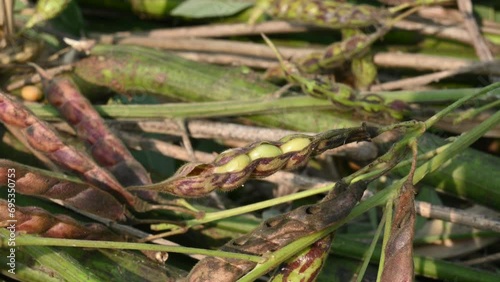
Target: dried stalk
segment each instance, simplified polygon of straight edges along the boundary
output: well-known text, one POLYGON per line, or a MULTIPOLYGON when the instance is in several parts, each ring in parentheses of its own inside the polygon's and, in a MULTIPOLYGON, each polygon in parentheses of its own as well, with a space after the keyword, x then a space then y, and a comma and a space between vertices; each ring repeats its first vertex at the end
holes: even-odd
POLYGON ((429 74, 388 82, 372 86, 371 89, 373 91, 385 91, 399 89, 412 89, 417 87, 426 85, 440 80, 445 78, 461 74, 474 72, 475 70, 488 68, 489 67, 495 67, 499 65, 498 62, 493 62, 490 61, 486 62, 482 62, 474 63, 468 66, 463 67, 453 70, 447 70, 429 74))
MULTIPOLYGON (((454 70, 465 67, 472 66, 479 61, 438 56, 417 54, 413 54, 398 52, 381 52, 374 55, 374 61, 379 67, 394 68, 406 68, 424 71, 427 70, 435 71, 454 70)), ((470 71, 475 74, 491 74, 500 75, 500 64, 490 63, 492 64, 485 64, 483 68, 474 69, 470 71)))
POLYGON ((427 218, 440 219, 444 221, 456 223, 475 228, 483 230, 489 230, 497 232, 500 232, 500 220, 493 218, 480 214, 475 214, 468 211, 464 211, 459 209, 446 207, 435 205, 425 202, 416 201, 415 206, 417 213, 423 217, 427 218))
POLYGON ((234 36, 253 35, 281 33, 297 33, 310 31, 313 28, 303 25, 295 24, 284 21, 270 21, 253 25, 249 25, 245 23, 229 24, 218 24, 190 27, 186 27, 162 29, 155 29, 151 30, 146 33, 142 33, 122 32, 111 35, 101 35, 97 37, 99 42, 105 44, 109 44, 116 43, 116 41, 125 37, 136 36, 145 36, 155 38, 175 38, 176 40, 179 38, 194 38, 225 37, 234 36))
MULTIPOLYGON (((262 44, 246 42, 236 42, 231 40, 211 39, 183 38, 178 38, 174 40, 165 40, 161 38, 137 37, 129 37, 122 39, 117 42, 118 44, 142 46, 154 48, 159 48, 168 50, 187 51, 216 52, 220 52, 228 54, 234 54, 258 57, 259 58, 274 59, 275 57, 274 53, 262 44)), ((310 53, 311 49, 307 49, 284 47, 278 48, 282 54, 287 57, 298 56, 303 56, 310 53)))

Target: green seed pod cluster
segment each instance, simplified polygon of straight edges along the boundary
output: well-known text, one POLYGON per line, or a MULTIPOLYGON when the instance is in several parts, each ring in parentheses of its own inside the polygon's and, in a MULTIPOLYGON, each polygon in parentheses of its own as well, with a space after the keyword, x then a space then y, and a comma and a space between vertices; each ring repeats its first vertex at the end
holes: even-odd
POLYGON ((291 170, 306 164, 311 155, 315 155, 347 143, 368 140, 376 134, 376 129, 363 125, 359 127, 328 131, 314 136, 300 134, 287 136, 278 141, 265 141, 253 143, 246 147, 233 149, 223 152, 211 163, 189 163, 181 167, 171 178, 159 183, 137 187, 143 190, 155 190, 185 197, 192 197, 203 196, 216 189, 227 191, 237 188, 250 178, 261 178, 266 177, 281 169, 291 170))
POLYGON ((336 1, 312 0, 262 0, 256 5, 265 9, 266 13, 275 18, 294 21, 323 27, 339 29, 343 28, 366 27, 384 21, 389 16, 389 12, 386 10, 367 5, 354 5, 347 3, 340 3, 336 1))

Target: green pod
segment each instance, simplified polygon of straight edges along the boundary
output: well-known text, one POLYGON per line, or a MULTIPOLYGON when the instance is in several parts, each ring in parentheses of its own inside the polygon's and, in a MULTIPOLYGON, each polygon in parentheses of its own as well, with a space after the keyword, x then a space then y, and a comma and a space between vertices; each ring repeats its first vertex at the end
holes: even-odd
POLYGON ((314 52, 305 56, 296 58, 294 62, 299 70, 304 73, 315 73, 321 71, 321 65, 320 63, 323 58, 323 52, 314 52))
POLYGON ((354 5, 347 3, 339 3, 335 1, 311 0, 276 0, 272 1, 261 1, 268 2, 259 5, 263 7, 267 7, 266 11, 270 16, 275 18, 294 21, 324 27, 338 29, 344 28, 365 27, 381 22, 388 18, 389 14, 386 10, 367 5, 354 5))
MULTIPOLYGON (((148 93, 160 95, 177 100, 195 102, 237 100, 241 101, 266 97, 271 93, 275 93, 280 90, 279 86, 258 79, 254 73, 243 72, 240 68, 223 67, 190 61, 179 57, 169 52, 163 52, 149 48, 126 45, 97 45, 91 51, 91 56, 75 63, 74 73, 85 82, 95 85, 107 87, 121 94, 148 93)), ((312 126, 330 129, 357 126, 358 122, 348 119, 339 118, 339 113, 330 111, 296 112, 277 112, 271 115, 254 115, 248 118, 254 122, 268 126, 283 127, 293 129, 306 128, 312 126)), ((322 131, 315 129, 309 129, 312 131, 322 131)), ((303 131, 308 129, 299 129, 303 131)))
POLYGON ((324 95, 334 101, 337 101, 341 103, 346 106, 354 106, 356 105, 352 102, 355 98, 355 90, 353 89, 349 86, 345 84, 339 83, 329 83, 331 84, 327 84, 323 87, 325 88, 324 95))
POLYGON ((333 235, 328 235, 309 246, 299 253, 288 260, 279 267, 279 271, 269 281, 273 282, 296 281, 315 281, 321 270, 328 256, 332 240, 333 235))
POLYGON ((37 3, 36 10, 35 14, 29 19, 25 26, 27 28, 31 28, 40 22, 48 20, 53 18, 60 14, 68 5, 72 0, 39 0, 37 3))
POLYGON ((307 73, 314 73, 332 69, 340 66, 346 62, 356 57, 362 56, 367 53, 374 42, 386 34, 391 29, 388 27, 384 27, 372 34, 368 35, 357 33, 345 38, 340 42, 336 42, 326 47, 324 51, 320 52, 315 52, 303 57, 297 58, 295 62, 300 70, 307 73))
POLYGON ((190 101, 239 100, 253 99, 265 96, 280 89, 272 84, 258 80, 237 68, 233 69, 214 65, 193 62, 182 58, 168 52, 162 52, 150 48, 126 45, 97 45, 91 51, 91 56, 76 63, 74 72, 85 81, 93 84, 107 87, 119 93, 128 94, 140 92, 157 94, 180 100, 190 101), (234 97, 234 93, 238 93, 238 97, 234 97), (194 77, 197 83, 193 83, 194 77))
POLYGON ((365 90, 369 88, 375 81, 377 77, 377 68, 373 60, 373 56, 371 54, 358 58, 354 58, 351 63, 351 69, 353 76, 354 74, 356 88, 359 90, 365 90))
POLYGON ((184 0, 130 0, 133 12, 143 17, 147 18, 160 19, 167 17, 173 9, 177 7, 184 0))

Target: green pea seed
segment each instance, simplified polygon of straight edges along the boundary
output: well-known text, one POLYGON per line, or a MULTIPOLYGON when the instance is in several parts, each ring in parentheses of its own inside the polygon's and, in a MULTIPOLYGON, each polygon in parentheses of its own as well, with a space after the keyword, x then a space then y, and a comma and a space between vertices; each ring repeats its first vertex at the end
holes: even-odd
POLYGON ((247 155, 243 154, 235 157, 227 163, 226 164, 219 167, 215 167, 214 172, 217 173, 238 172, 242 170, 249 164, 251 160, 250 159, 247 155))
POLYGON ((282 154, 281 150, 277 147, 273 145, 269 144, 261 144, 249 152, 248 155, 252 161, 261 158, 273 157, 278 156, 282 154))
POLYGON ((280 146, 281 151, 284 153, 286 153, 295 151, 299 151, 303 149, 308 146, 311 142, 308 138, 297 138, 290 140, 280 146))

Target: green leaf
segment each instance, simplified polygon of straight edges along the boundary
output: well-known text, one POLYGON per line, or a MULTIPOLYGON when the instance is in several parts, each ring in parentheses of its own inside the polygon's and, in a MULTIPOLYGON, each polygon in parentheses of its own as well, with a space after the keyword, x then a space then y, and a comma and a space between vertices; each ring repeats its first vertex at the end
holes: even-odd
POLYGON ((189 0, 184 2, 173 10, 170 15, 177 16, 181 16, 191 18, 198 18, 219 17, 230 16, 235 14, 253 5, 253 3, 248 1, 241 1, 219 0, 189 0))

